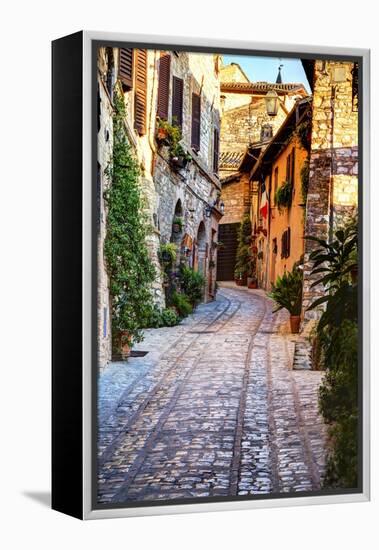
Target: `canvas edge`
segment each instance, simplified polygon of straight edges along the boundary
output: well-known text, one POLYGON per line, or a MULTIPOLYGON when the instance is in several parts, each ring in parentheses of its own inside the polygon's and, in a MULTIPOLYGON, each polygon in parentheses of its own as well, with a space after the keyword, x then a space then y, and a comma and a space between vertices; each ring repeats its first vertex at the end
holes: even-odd
POLYGON ((83 31, 83 233, 82 237, 83 249, 83 325, 82 329, 83 345, 83 519, 99 519, 187 513, 242 510, 291 506, 364 502, 370 500, 370 307, 370 130, 370 49, 340 47, 242 41, 200 38, 180 37, 94 31, 83 31), (363 300, 363 321, 362 434, 362 465, 363 469, 362 492, 350 494, 266 499, 262 500, 185 504, 92 510, 92 487, 91 402, 92 398, 91 383, 92 362, 91 357, 92 297, 91 285, 92 281, 91 171, 91 41, 129 41, 145 43, 174 44, 185 46, 197 46, 234 49, 239 50, 269 51, 276 50, 293 53, 341 55, 362 57, 363 74, 362 79, 363 100, 365 107, 362 113, 363 132, 362 137, 362 148, 365 152, 362 163, 363 199, 362 212, 363 254, 364 261, 363 300))

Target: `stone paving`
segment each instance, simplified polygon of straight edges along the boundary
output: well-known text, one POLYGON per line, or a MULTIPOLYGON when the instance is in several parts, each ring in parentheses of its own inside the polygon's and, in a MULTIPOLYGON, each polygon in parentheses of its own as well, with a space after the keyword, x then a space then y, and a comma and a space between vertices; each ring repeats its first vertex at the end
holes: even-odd
POLYGON ((272 302, 260 291, 248 291, 230 285, 220 288, 217 301, 198 307, 196 312, 176 327, 146 330, 144 341, 134 348, 150 352, 146 356, 112 364, 100 374, 98 392, 98 503, 183 499, 200 497, 256 495, 270 493, 311 491, 319 489, 324 469, 325 443, 325 429, 317 409, 317 393, 321 378, 321 372, 292 370, 289 338, 282 329, 288 322, 285 312, 272 313, 272 302))

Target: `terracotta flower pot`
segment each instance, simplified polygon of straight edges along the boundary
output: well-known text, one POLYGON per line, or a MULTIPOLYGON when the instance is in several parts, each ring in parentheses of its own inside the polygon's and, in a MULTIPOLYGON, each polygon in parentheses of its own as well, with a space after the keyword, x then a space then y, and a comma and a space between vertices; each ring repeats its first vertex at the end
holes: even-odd
POLYGON ((247 284, 247 276, 243 276, 241 277, 235 278, 235 283, 239 286, 246 286, 247 284))
POLYGON ((158 142, 164 143, 167 141, 168 135, 167 129, 163 128, 158 128, 157 131, 156 138, 158 142))
POLYGON ((121 359, 121 360, 125 360, 129 357, 131 349, 127 342, 128 337, 130 336, 128 331, 120 331, 118 339, 118 344, 119 352, 121 359))
POLYGON ((299 315, 290 315, 290 319, 291 333, 295 334, 299 333, 300 324, 301 320, 301 316, 299 315))
POLYGON ((253 280, 248 283, 248 288, 251 289, 256 289, 258 288, 257 281, 258 280, 253 280))

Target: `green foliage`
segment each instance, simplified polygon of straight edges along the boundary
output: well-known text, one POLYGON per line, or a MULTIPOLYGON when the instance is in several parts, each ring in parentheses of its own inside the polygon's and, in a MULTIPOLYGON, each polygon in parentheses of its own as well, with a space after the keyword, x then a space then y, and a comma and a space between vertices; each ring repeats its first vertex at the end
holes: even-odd
POLYGON ((170 306, 174 306, 180 317, 187 317, 191 312, 192 314, 193 307, 188 297, 184 294, 174 291, 170 297, 170 306))
POLYGON ((314 285, 323 284, 326 294, 315 301, 308 309, 313 309, 322 305, 324 309, 317 328, 318 339, 321 350, 321 362, 326 372, 319 393, 319 405, 324 418, 329 425, 329 434, 331 446, 327 462, 327 469, 324 481, 325 487, 348 488, 357 487, 358 441, 358 290, 353 274, 357 267, 358 246, 357 221, 354 217, 346 226, 336 231, 334 240, 328 244, 325 240, 308 237, 320 246, 310 254, 310 258, 313 262, 312 274, 320 274, 321 278, 316 280, 314 285))
POLYGON ((203 299, 203 295, 205 280, 202 274, 198 272, 183 264, 180 268, 180 281, 181 289, 188 299, 193 308, 195 305, 203 299))
POLYGON ((309 309, 313 309, 326 303, 326 308, 321 317, 318 327, 319 332, 329 325, 339 326, 344 319, 357 319, 357 285, 352 283, 352 274, 357 268, 357 249, 358 243, 357 224, 353 221, 343 228, 336 231, 334 240, 329 243, 322 239, 310 236, 306 238, 317 243, 319 247, 311 253, 309 257, 313 264, 312 269, 312 275, 318 274, 322 276, 313 282, 312 287, 320 285, 325 286, 326 294, 313 302, 309 309))
POLYGON ((179 226, 180 230, 181 231, 183 227, 183 218, 178 216, 176 216, 173 221, 173 225, 175 224, 179 226))
POLYGON ((292 203, 292 184, 288 181, 284 181, 278 188, 275 194, 274 201, 280 212, 284 208, 289 208, 292 203))
POLYGON ((173 326, 177 325, 180 321, 178 314, 171 308, 164 309, 160 309, 157 305, 153 305, 147 313, 146 320, 145 318, 144 328, 158 328, 168 326, 173 326))
POLYGON ((160 245, 159 254, 159 259, 162 266, 165 269, 171 268, 175 264, 177 256, 177 245, 173 243, 165 243, 160 245))
POLYGON ((251 257, 251 253, 250 248, 252 228, 250 219, 249 215, 245 215, 238 229, 237 238, 237 250, 236 254, 235 275, 236 278, 243 277, 247 275, 250 271, 251 257))
POLYGON ((155 277, 155 269, 149 257, 146 243, 146 239, 149 229, 146 217, 143 213, 139 182, 140 174, 138 164, 132 152, 125 133, 124 126, 125 109, 122 96, 115 92, 115 113, 113 117, 113 159, 107 170, 107 174, 111 180, 111 184, 104 194, 108 210, 107 215, 107 231, 104 246, 104 251, 107 269, 110 279, 110 291, 112 299, 112 329, 114 333, 124 331, 128 333, 128 344, 141 340, 142 334, 141 328, 147 312, 152 303, 151 284, 155 277))
POLYGON ((168 326, 168 327, 177 325, 180 321, 180 318, 174 309, 171 308, 167 308, 162 310, 161 315, 162 322, 162 326, 168 326))
POLYGON ((165 144, 166 142, 169 147, 170 158, 178 157, 182 157, 189 161, 193 159, 183 148, 180 143, 182 136, 181 128, 177 125, 173 124, 172 126, 168 121, 162 119, 158 119, 158 129, 163 129, 166 133, 165 144))
POLYGON ((302 297, 303 273, 295 263, 291 272, 285 272, 282 277, 278 276, 276 283, 272 285, 272 290, 269 295, 277 304, 277 308, 273 311, 275 312, 283 308, 287 309, 290 315, 301 315, 302 297))
POLYGON ((297 126, 296 130, 296 134, 298 137, 303 148, 308 151, 310 147, 309 139, 309 135, 311 128, 311 120, 312 119, 308 118, 302 122, 297 126))
POLYGON ((305 159, 300 172, 301 184, 301 190, 303 203, 305 204, 307 200, 308 191, 309 179, 309 158, 308 158, 306 159, 305 159))

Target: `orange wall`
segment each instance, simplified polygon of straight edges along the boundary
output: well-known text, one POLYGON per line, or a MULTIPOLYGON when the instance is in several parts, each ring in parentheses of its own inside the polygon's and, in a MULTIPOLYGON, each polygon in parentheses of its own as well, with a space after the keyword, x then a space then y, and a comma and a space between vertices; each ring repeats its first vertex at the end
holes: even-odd
MULTIPOLYGON (((299 260, 304 251, 304 207, 300 206, 303 201, 302 197, 300 172, 308 153, 300 145, 297 137, 295 135, 281 153, 272 164, 272 169, 269 219, 263 224, 267 229, 267 238, 261 232, 258 241, 259 249, 263 251, 263 258, 260 262, 260 282, 266 289, 271 289, 271 283, 275 281, 278 275, 282 276, 285 271, 290 271, 294 263, 299 260), (287 156, 295 146, 294 188, 291 207, 279 209, 275 205, 274 171, 278 166, 278 188, 285 181, 287 156), (290 257, 281 259, 282 234, 289 226, 291 230, 290 247, 290 257), (277 241, 277 254, 273 254, 273 241, 276 237, 277 241)), ((269 189, 271 177, 267 176, 266 181, 266 188, 269 189)))

